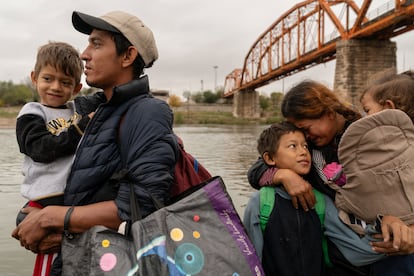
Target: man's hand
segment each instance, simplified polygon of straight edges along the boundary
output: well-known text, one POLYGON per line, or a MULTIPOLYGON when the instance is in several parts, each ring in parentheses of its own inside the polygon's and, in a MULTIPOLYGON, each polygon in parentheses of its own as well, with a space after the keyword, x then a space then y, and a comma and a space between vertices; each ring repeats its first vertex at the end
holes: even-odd
POLYGON ((33 252, 38 252, 38 244, 40 240, 44 238, 47 234, 47 230, 38 227, 39 216, 41 209, 33 207, 26 207, 22 209, 22 212, 27 214, 24 220, 14 229, 11 236, 20 241, 21 246, 33 252))
POLYGON ((25 207, 21 211, 28 214, 21 223, 13 230, 12 235, 15 238, 20 241, 21 246, 36 253, 41 251, 40 246, 51 249, 50 241, 47 237, 48 235, 56 232, 55 226, 62 224, 63 226, 63 220, 67 207, 65 206, 48 206, 42 209, 31 207, 25 207), (46 245, 41 242, 45 240, 46 245))
POLYGON ((38 246, 39 253, 48 254, 56 253, 60 252, 61 245, 62 239, 62 233, 52 233, 47 236, 42 240, 40 242, 38 246))

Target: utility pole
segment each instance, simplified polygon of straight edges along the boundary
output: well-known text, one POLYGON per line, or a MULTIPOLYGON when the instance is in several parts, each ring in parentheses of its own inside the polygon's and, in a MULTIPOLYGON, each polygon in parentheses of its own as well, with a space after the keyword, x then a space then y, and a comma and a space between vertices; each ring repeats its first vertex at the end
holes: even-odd
POLYGON ((216 93, 217 87, 217 71, 218 67, 216 64, 214 67, 213 65, 214 71, 214 85, 213 92, 216 93))

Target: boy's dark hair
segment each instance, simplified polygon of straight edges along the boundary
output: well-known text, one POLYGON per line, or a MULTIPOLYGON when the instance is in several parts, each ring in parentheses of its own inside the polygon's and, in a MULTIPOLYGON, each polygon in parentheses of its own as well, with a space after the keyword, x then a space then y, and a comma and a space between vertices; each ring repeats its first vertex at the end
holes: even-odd
POLYGON ((282 121, 282 122, 274 124, 264 130, 259 137, 257 144, 257 149, 261 157, 267 151, 272 157, 276 152, 276 151, 279 146, 281 136, 285 134, 293 132, 298 131, 303 133, 303 131, 295 126, 295 125, 287 121, 282 121))
MULTIPOLYGON (((128 49, 128 47, 133 46, 125 36, 121 34, 116 33, 112 33, 113 39, 115 44, 117 55, 119 56, 125 53, 128 49)), ((140 54, 138 54, 137 58, 134 60, 133 65, 133 73, 135 78, 139 78, 142 74, 144 70, 145 66, 145 63, 140 54)))

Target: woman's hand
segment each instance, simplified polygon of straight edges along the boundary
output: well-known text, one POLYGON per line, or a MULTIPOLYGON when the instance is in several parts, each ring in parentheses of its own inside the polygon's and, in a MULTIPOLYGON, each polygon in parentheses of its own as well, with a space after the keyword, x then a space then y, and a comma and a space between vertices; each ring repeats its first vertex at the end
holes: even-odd
POLYGON ((375 252, 384 253, 388 255, 403 255, 410 254, 414 253, 414 229, 408 226, 397 217, 387 215, 382 218, 381 227, 382 234, 374 235, 375 238, 381 238, 384 240, 380 242, 371 242, 372 247, 375 252))
POLYGON ((311 185, 299 175, 293 171, 289 169, 278 169, 273 178, 273 182, 276 184, 282 183, 285 189, 292 199, 293 206, 297 209, 299 208, 299 203, 305 211, 314 208, 316 201, 311 185))

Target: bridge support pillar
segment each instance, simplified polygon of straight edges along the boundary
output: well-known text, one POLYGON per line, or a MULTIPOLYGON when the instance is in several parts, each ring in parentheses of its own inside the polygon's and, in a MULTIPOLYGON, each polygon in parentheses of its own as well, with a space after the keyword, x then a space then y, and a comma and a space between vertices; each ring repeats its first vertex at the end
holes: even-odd
POLYGON ((233 116, 237 117, 248 118, 260 118, 260 114, 259 93, 254 90, 243 90, 245 91, 240 91, 234 94, 233 101, 233 116))
POLYGON ((335 75, 334 86, 334 90, 339 94, 360 109, 360 105, 359 101, 361 93, 373 75, 387 69, 392 69, 396 70, 396 43, 389 40, 345 40, 337 42, 335 75))

